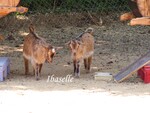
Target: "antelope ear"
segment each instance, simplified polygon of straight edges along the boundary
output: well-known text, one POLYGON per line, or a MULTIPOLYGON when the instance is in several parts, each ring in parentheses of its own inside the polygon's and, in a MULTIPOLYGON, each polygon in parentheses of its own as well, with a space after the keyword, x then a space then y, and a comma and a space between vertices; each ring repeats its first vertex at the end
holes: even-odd
POLYGON ((34 32, 35 30, 34 29, 34 25, 31 23, 29 26, 29 30, 30 32, 34 32))
POLYGON ((63 49, 63 47, 54 47, 56 51, 59 50, 63 49))
POLYGON ((76 43, 72 40, 68 42, 64 45, 67 45, 71 50, 72 48, 72 44, 76 43))
POLYGON ((71 44, 73 42, 71 41, 67 41, 69 42, 65 43, 65 46, 67 46, 71 44))
POLYGON ((78 41, 76 42, 80 45, 81 45, 85 44, 81 41, 78 41))

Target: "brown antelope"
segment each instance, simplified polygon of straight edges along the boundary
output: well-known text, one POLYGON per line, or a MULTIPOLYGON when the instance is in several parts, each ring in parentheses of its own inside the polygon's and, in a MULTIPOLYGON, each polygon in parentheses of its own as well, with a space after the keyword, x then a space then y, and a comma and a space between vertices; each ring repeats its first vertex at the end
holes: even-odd
POLYGON ((4 40, 4 38, 0 33, 0 41, 4 40))
POLYGON ((30 33, 25 37, 23 49, 23 53, 25 69, 25 74, 27 75, 29 72, 28 61, 31 61, 31 63, 33 67, 36 80, 39 80, 39 77, 41 72, 42 66, 45 61, 48 61, 50 64, 52 61, 53 57, 55 53, 55 48, 53 47, 49 44, 42 38, 37 35, 34 31, 33 25, 30 25, 29 29, 30 33))
POLYGON ((67 43, 68 44, 71 51, 71 57, 73 61, 74 69, 74 76, 79 77, 80 75, 80 65, 81 61, 85 60, 84 61, 84 66, 88 73, 89 71, 90 73, 90 67, 92 62, 92 58, 94 51, 94 41, 93 32, 93 28, 88 28, 87 30, 78 37, 76 39, 72 40, 67 43))

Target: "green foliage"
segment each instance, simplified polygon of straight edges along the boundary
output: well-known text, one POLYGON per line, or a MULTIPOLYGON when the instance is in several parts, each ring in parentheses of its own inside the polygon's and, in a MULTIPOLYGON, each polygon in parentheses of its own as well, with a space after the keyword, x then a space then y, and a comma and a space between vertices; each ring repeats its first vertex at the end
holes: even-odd
POLYGON ((21 0, 21 5, 24 6, 28 7, 30 11, 35 12, 66 12, 71 12, 69 11, 78 12, 88 11, 93 12, 102 12, 119 11, 127 10, 129 9, 127 3, 129 1, 125 0, 21 0))

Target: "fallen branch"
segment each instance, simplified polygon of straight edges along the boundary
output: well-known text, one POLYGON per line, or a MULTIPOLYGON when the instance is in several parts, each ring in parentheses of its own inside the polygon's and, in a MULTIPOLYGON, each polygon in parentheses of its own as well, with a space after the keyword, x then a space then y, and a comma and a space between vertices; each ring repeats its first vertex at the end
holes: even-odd
POLYGON ((90 13, 91 12, 87 11, 90 18, 94 24, 99 26, 102 25, 102 19, 100 17, 99 22, 97 22, 96 21, 90 13))

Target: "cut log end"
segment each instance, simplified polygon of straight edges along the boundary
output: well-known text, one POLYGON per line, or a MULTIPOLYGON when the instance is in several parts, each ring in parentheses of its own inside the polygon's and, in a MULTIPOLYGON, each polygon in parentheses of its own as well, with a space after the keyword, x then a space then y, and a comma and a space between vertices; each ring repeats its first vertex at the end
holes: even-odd
POLYGON ((129 24, 131 26, 139 25, 148 26, 150 25, 150 17, 143 17, 141 18, 136 18, 131 20, 129 24))
POLYGON ((120 16, 120 21, 127 21, 132 19, 136 17, 130 12, 127 13, 125 13, 120 16))

